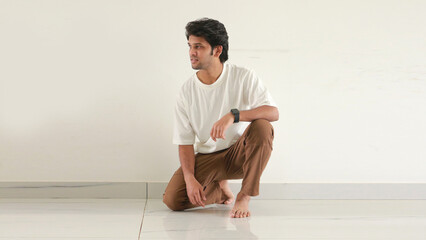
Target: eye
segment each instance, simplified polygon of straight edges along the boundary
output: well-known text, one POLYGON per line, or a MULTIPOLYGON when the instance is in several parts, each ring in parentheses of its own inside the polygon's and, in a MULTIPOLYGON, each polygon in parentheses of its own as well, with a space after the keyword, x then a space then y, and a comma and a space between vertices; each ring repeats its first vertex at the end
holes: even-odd
MULTIPOLYGON (((203 47, 204 46, 197 45, 195 46, 193 46, 193 48, 198 49, 203 47)), ((192 47, 188 45, 189 49, 190 48, 192 47)))

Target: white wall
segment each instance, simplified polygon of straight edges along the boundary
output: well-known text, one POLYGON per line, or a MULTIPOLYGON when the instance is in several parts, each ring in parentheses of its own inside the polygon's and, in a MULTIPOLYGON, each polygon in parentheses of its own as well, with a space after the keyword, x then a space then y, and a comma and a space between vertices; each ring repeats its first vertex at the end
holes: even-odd
POLYGON ((275 129, 274 150, 261 182, 426 182, 426 27, 426 1, 254 1, 35 1, 0 0, 0 181, 168 181, 179 164, 176 146, 172 144, 172 124, 174 100, 181 85, 193 72, 189 60, 184 28, 187 22, 205 16, 217 19, 224 23, 230 37, 230 62, 252 68, 260 75, 280 108, 280 121, 272 123, 275 129))

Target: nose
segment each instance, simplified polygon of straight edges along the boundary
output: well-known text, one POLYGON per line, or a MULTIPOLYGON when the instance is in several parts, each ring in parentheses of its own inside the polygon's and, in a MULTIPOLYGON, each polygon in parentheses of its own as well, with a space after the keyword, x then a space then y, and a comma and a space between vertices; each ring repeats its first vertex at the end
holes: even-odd
POLYGON ((190 56, 195 56, 196 55, 196 51, 194 49, 190 49, 189 52, 190 56))

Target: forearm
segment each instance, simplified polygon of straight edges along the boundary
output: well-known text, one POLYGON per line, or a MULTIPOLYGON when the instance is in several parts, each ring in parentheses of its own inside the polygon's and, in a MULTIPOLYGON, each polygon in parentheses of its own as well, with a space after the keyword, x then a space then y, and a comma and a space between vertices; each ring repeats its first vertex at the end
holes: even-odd
POLYGON ((185 181, 189 178, 195 177, 194 176, 195 160, 195 156, 194 149, 193 145, 179 145, 179 158, 181 165, 182 170, 184 175, 185 181))
POLYGON ((257 119, 265 119, 271 122, 276 121, 279 119, 279 113, 277 108, 272 106, 260 106, 260 107, 250 110, 240 111, 240 121, 246 121, 250 122, 257 119))

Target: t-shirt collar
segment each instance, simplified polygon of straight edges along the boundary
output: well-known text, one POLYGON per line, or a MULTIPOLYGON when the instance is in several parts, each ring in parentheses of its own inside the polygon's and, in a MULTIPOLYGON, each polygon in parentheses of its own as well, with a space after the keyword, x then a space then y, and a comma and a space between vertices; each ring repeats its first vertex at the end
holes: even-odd
POLYGON ((223 68, 221 73, 217 80, 212 84, 204 84, 198 77, 196 73, 194 75, 194 79, 197 85, 203 88, 208 89, 213 89, 217 87, 223 82, 225 77, 224 76, 226 72, 228 67, 228 63, 225 62, 223 65, 223 68))

